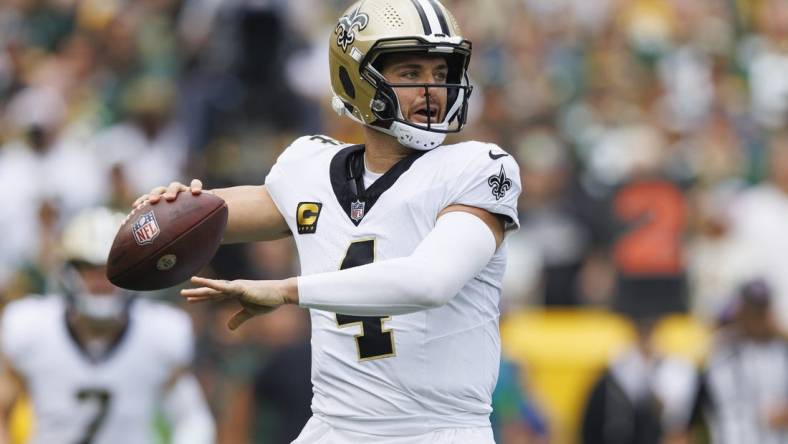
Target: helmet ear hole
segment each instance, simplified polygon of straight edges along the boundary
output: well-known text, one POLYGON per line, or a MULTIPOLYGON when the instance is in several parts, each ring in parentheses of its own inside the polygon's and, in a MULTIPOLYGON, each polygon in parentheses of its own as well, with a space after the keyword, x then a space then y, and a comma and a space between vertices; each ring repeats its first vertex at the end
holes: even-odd
POLYGON ((341 82, 347 96, 351 98, 351 99, 355 99, 356 93, 355 88, 347 70, 344 66, 340 66, 338 72, 339 78, 341 82))

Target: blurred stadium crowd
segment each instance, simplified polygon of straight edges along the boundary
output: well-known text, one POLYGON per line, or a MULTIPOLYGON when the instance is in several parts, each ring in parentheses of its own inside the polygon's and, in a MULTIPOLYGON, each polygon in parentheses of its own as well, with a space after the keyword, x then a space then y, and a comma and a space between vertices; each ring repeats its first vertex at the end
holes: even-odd
MULTIPOLYGON (((788 327, 788 95, 788 0, 445 0, 474 46, 470 124, 459 137, 495 142, 517 158, 522 171, 521 231, 511 237, 501 325, 506 352, 494 415, 501 443, 544 442, 690 442, 705 433, 721 443, 788 443, 788 349, 782 336, 788 327), (709 432, 687 432, 701 399, 715 399, 716 424, 709 432)), ((202 177, 207 188, 261 182, 280 151, 299 134, 326 134, 347 142, 361 139, 358 127, 330 112, 327 44, 337 16, 350 3, 344 0, 3 0, 0 4, 0 189, 4 190, 0 222, 0 295, 3 301, 52 290, 59 230, 70 216, 88 206, 111 205, 125 212, 136 196, 174 180, 202 177)), ((223 326, 231 311, 189 306, 198 334, 196 369, 218 421, 221 443, 279 443, 294 435, 310 413, 308 320, 299 309, 280 309, 232 335, 223 326)), ((298 273, 293 245, 288 241, 223 247, 207 272, 224 278, 284 278, 298 273)), ((175 290, 156 295, 180 304, 175 290)))

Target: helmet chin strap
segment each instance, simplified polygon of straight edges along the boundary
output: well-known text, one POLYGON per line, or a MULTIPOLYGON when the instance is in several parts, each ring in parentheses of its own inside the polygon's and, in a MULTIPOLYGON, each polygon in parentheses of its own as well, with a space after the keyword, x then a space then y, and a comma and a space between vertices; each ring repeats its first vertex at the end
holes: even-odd
MULTIPOLYGON (((426 128, 421 128, 398 121, 394 121, 391 126, 389 134, 397 138, 400 144, 409 148, 424 151, 431 150, 441 145, 445 139, 447 133, 430 131, 426 128)), ((428 123, 429 127, 444 130, 448 128, 448 114, 442 123, 428 123)), ((397 115, 400 120, 405 121, 400 104, 397 102, 397 115)), ((428 110, 430 102, 430 97, 429 92, 425 89, 428 110)), ((428 122, 432 119, 428 117, 428 122)))
MULTIPOLYGON (((337 96, 332 97, 332 108, 339 116, 346 116, 359 123, 378 131, 391 136, 397 139, 399 143, 408 148, 424 151, 436 148, 442 144, 446 137, 446 133, 435 132, 399 122, 394 121, 389 129, 374 125, 366 124, 355 116, 346 108, 344 102, 337 96)), ((448 128, 447 122, 436 124, 430 126, 441 129, 448 128)), ((398 106, 397 112, 399 117, 404 119, 398 106)))
POLYGON ((397 138, 400 144, 409 148, 424 151, 431 150, 441 145, 445 139, 446 133, 440 133, 417 128, 400 122, 394 122, 391 126, 391 130, 380 129, 384 132, 397 138))

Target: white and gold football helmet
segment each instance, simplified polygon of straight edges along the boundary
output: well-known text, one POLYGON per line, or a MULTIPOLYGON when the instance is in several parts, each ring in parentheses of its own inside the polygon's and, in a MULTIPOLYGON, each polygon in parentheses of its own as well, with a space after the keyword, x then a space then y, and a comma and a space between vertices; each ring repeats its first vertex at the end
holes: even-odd
POLYGON ((449 11, 437 0, 361 0, 349 8, 340 18, 330 39, 329 60, 333 93, 332 107, 338 113, 396 138, 402 145, 419 150, 429 150, 441 145, 447 133, 460 131, 465 124, 469 99, 472 89, 466 74, 471 54, 471 42, 462 37, 456 21, 449 11), (390 84, 381 73, 381 55, 406 52, 443 55, 446 59, 449 70, 446 83, 390 84), (446 88, 448 101, 442 121, 428 121, 424 124, 407 121, 403 116, 393 87, 423 88, 428 101, 431 88, 446 88))
POLYGON ((105 207, 97 207, 83 210, 67 223, 63 231, 60 245, 62 258, 67 262, 88 264, 94 266, 106 266, 108 256, 116 234, 125 219, 125 215, 105 207))

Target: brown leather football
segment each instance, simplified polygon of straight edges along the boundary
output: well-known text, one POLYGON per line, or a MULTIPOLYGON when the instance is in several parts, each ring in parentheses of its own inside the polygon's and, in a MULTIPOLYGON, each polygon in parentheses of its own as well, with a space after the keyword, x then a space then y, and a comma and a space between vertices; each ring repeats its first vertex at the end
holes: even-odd
POLYGON ((132 212, 116 234, 107 262, 107 277, 115 285, 122 288, 141 291, 167 288, 183 282, 195 274, 209 262, 219 247, 228 218, 228 209, 224 200, 210 193, 202 193, 196 196, 189 193, 180 193, 175 201, 169 202, 163 199, 155 204, 146 203, 132 212))

